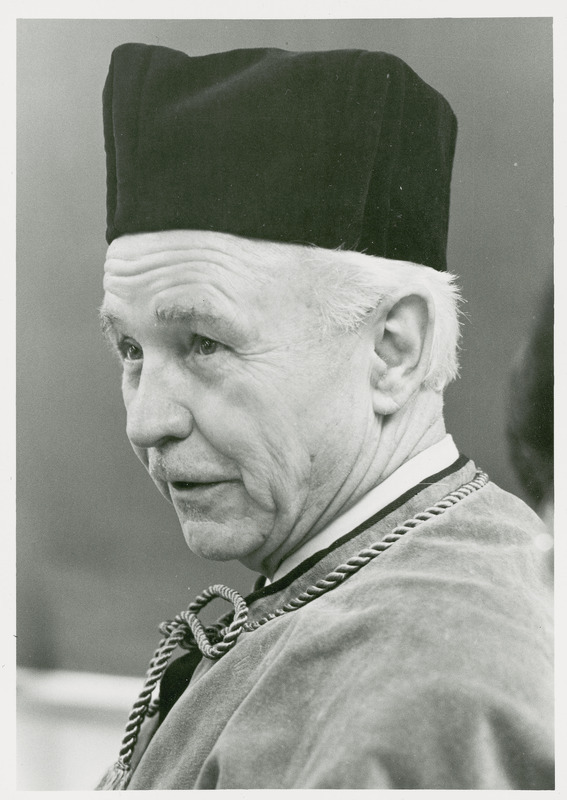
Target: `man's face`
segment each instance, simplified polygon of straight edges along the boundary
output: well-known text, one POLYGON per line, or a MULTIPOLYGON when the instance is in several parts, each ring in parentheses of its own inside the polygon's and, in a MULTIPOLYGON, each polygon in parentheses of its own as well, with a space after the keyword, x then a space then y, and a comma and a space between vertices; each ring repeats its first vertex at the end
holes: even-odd
POLYGON ((322 335, 308 275, 294 264, 259 260, 260 247, 222 234, 182 231, 124 236, 110 246, 105 267, 103 322, 123 365, 122 387, 130 442, 162 492, 172 501, 190 549, 208 559, 238 559, 254 569, 271 572, 288 552, 330 520, 351 498, 373 414, 368 379, 372 340, 366 333, 322 335))

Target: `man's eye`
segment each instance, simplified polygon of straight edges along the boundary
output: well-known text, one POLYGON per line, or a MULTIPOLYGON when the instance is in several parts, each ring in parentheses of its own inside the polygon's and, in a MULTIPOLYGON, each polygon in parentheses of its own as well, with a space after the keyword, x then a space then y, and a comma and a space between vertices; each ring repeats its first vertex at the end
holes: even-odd
POLYGON ((201 336, 195 336, 194 347, 197 354, 205 356, 211 355, 215 353, 220 345, 220 343, 210 338, 201 336))
POLYGON ((120 342, 119 348, 121 356, 123 360, 129 362, 141 360, 144 356, 142 350, 133 340, 125 339, 120 342))

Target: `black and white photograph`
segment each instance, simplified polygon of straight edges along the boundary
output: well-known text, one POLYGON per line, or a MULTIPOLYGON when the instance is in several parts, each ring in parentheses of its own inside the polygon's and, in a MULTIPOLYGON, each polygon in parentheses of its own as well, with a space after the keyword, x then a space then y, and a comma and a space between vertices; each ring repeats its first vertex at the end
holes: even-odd
POLYGON ((221 790, 555 790, 554 597, 554 17, 507 16, 326 16, 309 17, 211 16, 21 16, 16 19, 16 516, 15 680, 16 686, 16 788, 20 791, 221 790))

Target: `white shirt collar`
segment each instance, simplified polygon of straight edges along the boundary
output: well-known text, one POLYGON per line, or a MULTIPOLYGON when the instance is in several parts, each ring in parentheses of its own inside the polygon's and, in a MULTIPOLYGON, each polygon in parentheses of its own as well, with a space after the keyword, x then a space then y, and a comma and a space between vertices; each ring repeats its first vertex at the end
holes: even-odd
POLYGON ((368 492, 354 505, 334 520, 281 562, 271 581, 266 580, 266 585, 279 579, 313 554, 325 548, 384 508, 425 478, 438 472, 449 466, 458 459, 459 454, 451 435, 447 434, 441 441, 427 448, 403 464, 382 482, 368 492))

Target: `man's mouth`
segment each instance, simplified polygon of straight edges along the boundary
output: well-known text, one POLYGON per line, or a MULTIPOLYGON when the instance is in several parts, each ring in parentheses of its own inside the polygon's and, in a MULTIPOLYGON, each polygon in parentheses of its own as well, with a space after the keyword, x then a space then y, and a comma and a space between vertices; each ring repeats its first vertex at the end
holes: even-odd
POLYGON ((224 481, 212 481, 208 482, 202 481, 194 482, 174 481, 170 482, 170 486, 176 490, 181 491, 189 490, 197 488, 203 488, 215 486, 224 481))
POLYGON ((183 481, 177 480, 168 482, 170 489, 170 491, 182 493, 193 493, 202 492, 236 482, 235 480, 229 478, 225 479, 219 478, 221 479, 207 481, 203 480, 195 481, 183 481))

